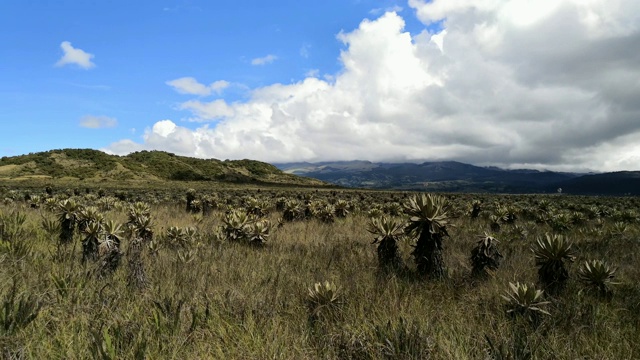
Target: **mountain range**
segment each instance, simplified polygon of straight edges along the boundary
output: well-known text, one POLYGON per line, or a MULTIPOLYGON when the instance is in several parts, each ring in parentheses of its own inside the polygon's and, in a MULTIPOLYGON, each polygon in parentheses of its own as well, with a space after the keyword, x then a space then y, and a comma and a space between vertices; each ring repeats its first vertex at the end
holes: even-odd
POLYGON ((454 161, 446 161, 415 163, 380 163, 365 161, 348 161, 309 163, 305 162, 272 164, 251 160, 225 160, 192 158, 161 151, 142 151, 123 156, 110 155, 100 151, 89 149, 62 149, 11 157, 0 157, 0 181, 81 181, 87 183, 104 183, 109 182, 117 184, 160 182, 179 182, 192 181, 222 183, 313 187, 338 186, 354 188, 418 191, 484 193, 558 193, 600 195, 640 195, 640 171, 633 171, 587 174, 531 170, 527 169, 509 170, 492 167, 481 167, 454 161))
POLYGON ((508 170, 495 167, 481 167, 454 161, 446 161, 415 163, 377 163, 366 161, 343 161, 310 163, 304 162, 275 164, 278 168, 287 173, 308 177, 347 187, 380 189, 462 192, 517 193, 553 193, 562 192, 572 194, 607 195, 640 195, 640 172, 634 171, 588 174, 532 170, 528 169, 508 170))

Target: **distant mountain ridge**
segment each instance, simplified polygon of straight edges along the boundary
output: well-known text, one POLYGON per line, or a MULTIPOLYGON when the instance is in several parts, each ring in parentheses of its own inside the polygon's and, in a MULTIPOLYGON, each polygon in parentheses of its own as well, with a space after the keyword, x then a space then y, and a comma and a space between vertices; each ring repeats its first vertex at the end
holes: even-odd
POLYGON ((628 171, 594 174, 568 173, 525 169, 509 170, 492 167, 481 167, 454 161, 444 161, 416 163, 378 163, 367 161, 346 161, 313 163, 305 162, 287 163, 274 165, 252 160, 226 160, 190 158, 161 151, 142 151, 123 156, 110 155, 100 151, 89 149, 62 149, 17 156, 0 158, 0 185, 3 180, 20 181, 34 179, 43 180, 74 179, 92 182, 162 181, 198 181, 224 183, 320 187, 331 184, 355 188, 457 192, 516 193, 555 193, 561 188, 563 193, 598 195, 640 195, 640 171, 628 171))
POLYGON ((309 162, 274 164, 280 169, 287 173, 313 178, 343 186, 360 188, 433 191, 465 192, 516 193, 554 193, 562 189, 566 194, 640 195, 640 172, 628 172, 593 174, 567 173, 526 169, 508 170, 495 167, 481 167, 454 161, 444 161, 416 163, 377 163, 366 161, 309 162))
POLYGON ((215 159, 203 159, 180 156, 162 151, 142 151, 123 156, 110 155, 100 151, 89 149, 62 149, 17 156, 0 158, 0 180, 59 179, 76 179, 90 181, 138 181, 142 180, 157 181, 207 181, 233 183, 257 183, 304 186, 323 186, 328 185, 321 181, 285 173, 268 163, 250 160, 223 161, 215 159))

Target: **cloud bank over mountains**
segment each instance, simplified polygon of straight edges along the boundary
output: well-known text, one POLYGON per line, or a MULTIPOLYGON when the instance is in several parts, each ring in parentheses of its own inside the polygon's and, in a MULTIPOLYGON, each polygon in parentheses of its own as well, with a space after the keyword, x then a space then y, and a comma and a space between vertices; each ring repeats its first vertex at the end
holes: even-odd
MULTIPOLYGON (((357 29, 336 35, 345 46, 339 57, 343 70, 325 77, 311 76, 293 84, 274 84, 252 90, 247 100, 233 102, 217 99, 192 98, 180 104, 191 123, 169 120, 158 121, 146 130, 140 142, 124 139, 104 149, 116 155, 146 149, 158 149, 190 156, 223 158, 247 158, 275 162, 365 159, 376 161, 455 160, 476 164, 566 170, 615 170, 640 168, 640 25, 640 2, 628 0, 553 1, 441 0, 409 0, 409 6, 424 25, 441 24, 441 32, 412 34, 404 30, 405 21, 397 12, 388 12, 373 20, 364 20, 357 29), (192 129, 193 121, 201 123, 192 129)), ((183 78, 167 82, 181 93, 201 96, 218 95, 229 83, 201 84, 194 78, 183 78)))

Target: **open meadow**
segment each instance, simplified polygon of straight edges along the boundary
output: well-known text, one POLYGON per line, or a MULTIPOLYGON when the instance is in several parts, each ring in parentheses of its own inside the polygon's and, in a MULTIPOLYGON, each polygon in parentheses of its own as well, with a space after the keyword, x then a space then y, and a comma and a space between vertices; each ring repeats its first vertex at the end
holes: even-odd
POLYGON ((553 359, 640 359, 640 199, 534 195, 433 194, 272 188, 120 189, 0 188, 0 359, 553 359))

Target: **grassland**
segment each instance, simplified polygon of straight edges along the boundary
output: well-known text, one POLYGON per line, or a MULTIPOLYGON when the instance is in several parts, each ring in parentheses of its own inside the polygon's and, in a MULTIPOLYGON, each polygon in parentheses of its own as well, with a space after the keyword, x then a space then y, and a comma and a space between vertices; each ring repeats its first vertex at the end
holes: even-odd
POLYGON ((159 151, 142 151, 123 156, 117 156, 90 149, 60 149, 12 157, 0 157, 0 180, 4 183, 24 183, 31 184, 35 181, 62 183, 71 183, 79 181, 90 184, 108 184, 123 187, 125 182, 134 184, 197 181, 213 184, 246 184, 273 185, 279 184, 320 187, 327 184, 317 180, 286 174, 269 164, 251 160, 231 160, 203 159, 180 156, 171 153, 159 151))
POLYGON ((130 189, 72 190, 34 188, 18 189, 0 188, 2 223, 0 234, 0 358, 35 359, 396 359, 640 359, 640 224, 638 199, 554 196, 445 195, 450 204, 448 234, 444 241, 445 279, 433 280, 416 273, 411 253, 415 239, 407 237, 398 241, 405 268, 392 272, 380 270, 372 235, 366 231, 370 217, 384 214, 403 222, 408 220, 400 209, 413 194, 332 190, 238 189, 195 189, 195 200, 211 204, 212 211, 186 210, 186 191, 130 189), (149 205, 152 235, 134 260, 134 231, 122 236, 121 260, 113 273, 105 272, 102 259, 82 261, 82 242, 88 233, 76 230, 69 245, 60 244, 60 203, 68 198, 85 207, 95 206, 104 218, 124 225, 130 220, 127 214, 132 203, 142 201, 149 205), (547 233, 561 233, 573 243, 576 261, 568 264, 569 278, 566 288, 557 294, 544 293, 546 314, 534 322, 509 314, 504 296, 510 283, 521 282, 541 288, 531 246, 547 233), (255 213, 256 206, 273 225, 263 246, 230 241, 221 227, 231 211, 255 213), (584 261, 601 258, 616 268, 612 296, 601 296, 586 291, 576 275, 584 261), (471 277, 470 252, 482 234, 491 231, 505 260, 488 278, 471 277), (283 200, 296 200, 301 207, 334 205, 341 199, 349 203, 349 212, 345 218, 321 216, 311 210, 297 221, 283 221, 283 200), (309 288, 325 280, 337 286, 336 297, 320 305, 310 302, 309 288), (170 227, 197 229, 180 243, 167 234, 170 227), (132 267, 138 259, 147 278, 143 285, 132 283, 132 267), (481 210, 477 219, 470 216, 473 200, 480 200, 481 210), (496 217, 504 210, 515 216, 509 221, 496 217))

